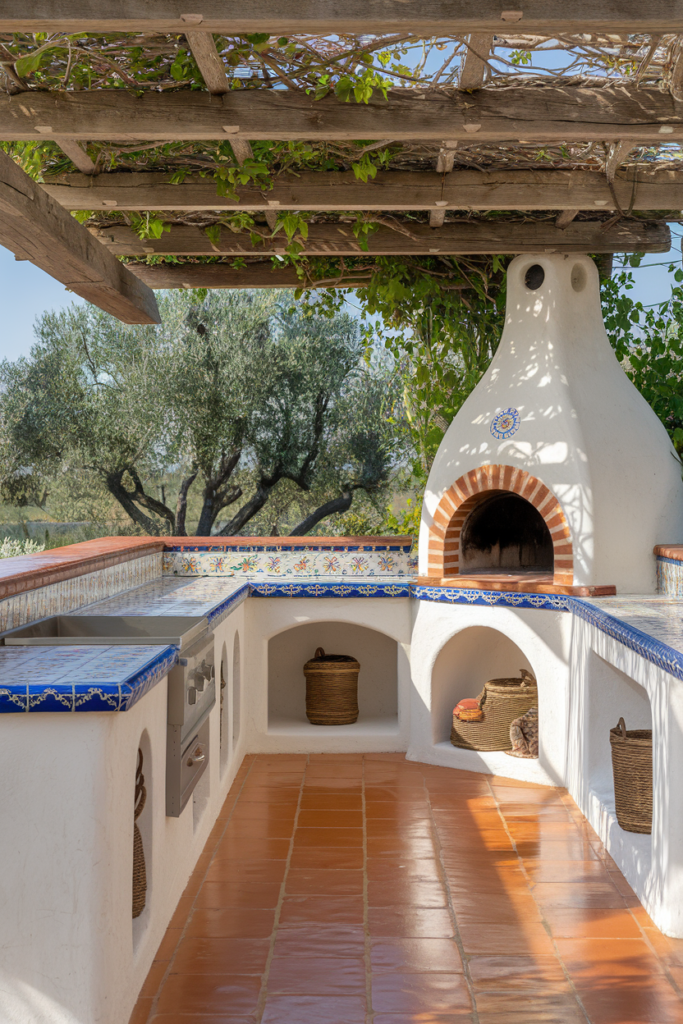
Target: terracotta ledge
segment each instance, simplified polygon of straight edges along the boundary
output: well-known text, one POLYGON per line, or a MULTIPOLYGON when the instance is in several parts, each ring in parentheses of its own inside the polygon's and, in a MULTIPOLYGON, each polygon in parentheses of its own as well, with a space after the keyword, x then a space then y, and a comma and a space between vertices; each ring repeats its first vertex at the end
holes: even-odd
POLYGON ((572 586, 553 583, 552 574, 535 573, 531 574, 499 574, 475 576, 466 575, 442 578, 438 577, 422 576, 417 578, 417 585, 458 589, 473 589, 506 592, 517 592, 568 595, 582 597, 614 596, 617 591, 614 585, 572 586))
POLYGON ((683 562, 683 544, 655 545, 654 550, 655 556, 683 562))
POLYGON ((33 554, 0 559, 0 600, 28 591, 60 582, 164 550, 164 539, 149 537, 112 537, 93 540, 33 554))

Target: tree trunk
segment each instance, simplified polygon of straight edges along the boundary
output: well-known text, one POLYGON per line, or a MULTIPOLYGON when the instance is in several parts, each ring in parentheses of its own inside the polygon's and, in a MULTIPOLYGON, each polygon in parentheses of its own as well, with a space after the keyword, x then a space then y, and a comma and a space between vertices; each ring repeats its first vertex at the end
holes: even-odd
POLYGON ((353 491, 344 494, 323 504, 316 510, 306 517, 290 532, 289 536, 302 536, 306 534, 322 520, 331 514, 345 512, 350 508, 353 500, 353 491))

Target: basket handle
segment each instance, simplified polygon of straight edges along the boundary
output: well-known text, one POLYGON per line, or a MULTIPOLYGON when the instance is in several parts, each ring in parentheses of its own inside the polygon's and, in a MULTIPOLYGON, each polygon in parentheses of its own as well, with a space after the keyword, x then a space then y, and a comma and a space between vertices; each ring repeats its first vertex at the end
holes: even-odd
POLYGON ((314 658, 323 658, 325 657, 325 653, 323 648, 322 647, 318 647, 315 652, 314 658))
POLYGON ((532 673, 527 670, 523 668, 519 670, 522 680, 521 686, 524 688, 531 683, 536 684, 536 680, 532 673))
POLYGON ((624 718, 621 716, 617 724, 617 729, 621 729, 621 734, 623 739, 627 739, 627 735, 626 728, 624 718))

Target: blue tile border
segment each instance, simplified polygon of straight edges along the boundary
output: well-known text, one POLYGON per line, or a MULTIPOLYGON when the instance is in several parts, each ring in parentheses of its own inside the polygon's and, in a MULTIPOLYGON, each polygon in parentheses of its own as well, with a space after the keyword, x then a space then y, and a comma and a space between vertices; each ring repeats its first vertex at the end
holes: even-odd
MULTIPOLYGON (((42 682, 29 681, 0 686, 0 713, 31 713, 118 712, 127 711, 161 681, 175 664, 178 657, 178 649, 174 646, 163 646, 148 660, 142 668, 131 672, 119 679, 92 681, 88 680, 70 681, 68 676, 42 682)), ((73 675, 87 675, 87 668, 74 671, 73 675)), ((23 651, 23 648, 10 648, 11 651, 23 651)), ((95 658, 99 648, 92 651, 95 658)), ((116 675, 113 669, 110 674, 116 675)))
POLYGON ((252 581, 249 585, 250 589, 250 596, 261 597, 313 597, 317 598, 350 597, 411 597, 411 585, 408 581, 399 583, 380 580, 372 583, 332 582, 325 583, 321 582, 301 583, 267 582, 252 581))
POLYGON ((475 589, 440 587, 431 587, 427 585, 412 585, 410 594, 418 600, 450 604, 505 606, 520 608, 543 609, 557 611, 570 611, 569 599, 566 595, 552 594, 537 594, 516 592, 488 591, 475 589))
POLYGON ((232 545, 228 546, 218 545, 208 542, 201 544, 193 543, 169 545, 164 546, 166 552, 210 552, 220 553, 227 557, 236 552, 245 553, 270 552, 309 552, 342 551, 346 552, 399 551, 410 554, 412 543, 404 544, 371 543, 357 544, 349 544, 341 542, 337 544, 315 544, 314 542, 296 545, 284 543, 232 545))
POLYGON ((675 559, 663 556, 656 556, 656 560, 659 562, 680 566, 683 564, 683 559, 675 559))
POLYGON ((595 606, 585 599, 569 598, 571 612, 644 658, 680 680, 683 680, 683 653, 658 640, 641 630, 615 617, 595 606))

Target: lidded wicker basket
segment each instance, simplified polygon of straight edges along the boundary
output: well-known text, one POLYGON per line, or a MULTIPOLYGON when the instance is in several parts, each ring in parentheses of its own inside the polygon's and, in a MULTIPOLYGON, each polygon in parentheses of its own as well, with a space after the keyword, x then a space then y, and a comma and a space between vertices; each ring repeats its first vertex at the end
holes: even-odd
POLYGON ((487 681, 477 700, 483 713, 480 721, 463 721, 454 714, 450 738, 453 745, 462 748, 483 751, 508 751, 512 749, 510 734, 510 727, 513 721, 527 713, 531 708, 538 706, 538 690, 535 678, 526 670, 521 669, 519 678, 500 678, 487 681))
POLYGON ((358 677, 361 665, 354 658, 344 655, 327 655, 322 648, 317 648, 314 658, 305 663, 304 672, 306 679, 306 716, 313 725, 342 725, 355 723, 359 715, 358 700, 358 677))
POLYGON ((648 834, 652 831, 653 784, 652 771, 652 730, 626 730, 625 722, 622 716, 616 727, 610 730, 610 738, 614 783, 616 816, 621 829, 630 832, 648 834))

